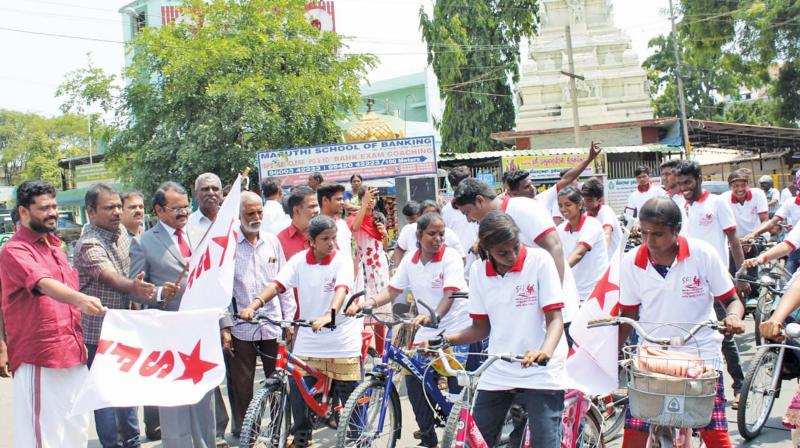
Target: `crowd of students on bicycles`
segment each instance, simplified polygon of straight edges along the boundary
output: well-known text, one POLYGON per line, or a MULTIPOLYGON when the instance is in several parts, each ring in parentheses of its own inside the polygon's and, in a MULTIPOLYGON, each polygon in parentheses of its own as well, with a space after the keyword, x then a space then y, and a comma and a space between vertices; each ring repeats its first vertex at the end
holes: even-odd
MULTIPOLYGON (((471 176, 466 166, 453 169, 448 176, 454 196, 441 207, 434 204, 422 213, 413 204, 404 208, 413 230, 405 233, 388 282, 382 289, 347 306, 347 297, 359 288, 358 267, 337 246, 337 222, 322 214, 311 219, 308 234, 311 249, 293 256, 264 290, 257 294, 248 308, 239 311, 240 319, 253 319, 259 308, 287 290, 296 289, 300 316, 313 324, 296 331, 292 353, 332 377, 342 405, 362 378, 361 360, 365 310, 386 309, 386 305, 404 299, 406 291, 435 311, 435 317, 418 305, 412 347, 448 347, 456 358, 474 369, 484 346, 486 353, 516 353, 520 359, 496 361, 481 374, 471 415, 487 443, 496 440, 512 402, 525 408, 533 447, 560 447, 570 323, 611 263, 619 263, 619 306, 621 314, 660 328, 661 336, 681 336, 698 321, 721 320, 727 335, 744 333, 742 299, 749 286, 734 281, 731 273, 788 254, 800 246, 800 229, 794 227, 779 246, 745 259, 740 243, 771 229, 774 222, 761 214, 758 189, 748 188, 748 173, 740 171, 730 178, 731 192, 723 197, 703 191, 700 166, 692 161, 668 161, 662 168, 663 193, 642 199, 629 218, 641 236, 642 244, 613 259, 627 239, 619 220, 604 202, 603 182, 593 178, 578 184, 577 177, 601 152, 593 142, 588 159, 562 175, 560 182, 537 195, 529 173, 515 170, 505 175, 505 191, 498 195, 489 185, 471 176)), ((430 406, 418 377, 405 376, 407 392, 416 418, 420 446, 433 447, 439 443, 430 406)), ((726 397, 721 374, 711 423, 700 432, 709 447, 732 447, 725 415, 726 397)), ((770 319, 760 325, 764 337, 778 338, 785 319, 800 305, 800 282, 794 282, 770 319)), ((298 389, 290 392, 293 446, 309 446, 312 430, 298 389)), ((623 447, 645 446, 648 424, 627 415, 623 447)), ((705 327, 695 337, 697 345, 721 358, 722 333, 705 327)), ((800 196, 780 208, 775 217, 790 220, 800 208, 800 196)), ((647 177, 647 184, 638 187, 639 194, 650 193, 648 170, 636 172, 647 177)), ((450 380, 451 393, 459 388, 450 380)))

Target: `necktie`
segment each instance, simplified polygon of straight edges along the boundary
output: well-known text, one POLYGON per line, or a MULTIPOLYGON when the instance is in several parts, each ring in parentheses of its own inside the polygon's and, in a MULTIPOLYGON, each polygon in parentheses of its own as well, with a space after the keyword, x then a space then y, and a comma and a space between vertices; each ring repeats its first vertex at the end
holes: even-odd
POLYGON ((183 237, 183 233, 182 229, 178 229, 174 232, 177 237, 179 250, 184 258, 191 258, 191 251, 187 243, 185 238, 183 237))

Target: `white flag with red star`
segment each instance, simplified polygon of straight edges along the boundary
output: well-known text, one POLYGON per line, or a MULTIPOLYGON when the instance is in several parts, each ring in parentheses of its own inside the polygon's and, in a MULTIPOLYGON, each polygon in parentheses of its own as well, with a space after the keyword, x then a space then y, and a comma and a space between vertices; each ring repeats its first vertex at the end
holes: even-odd
POLYGON ((225 368, 219 336, 218 310, 206 310, 167 312, 155 309, 138 311, 122 310, 109 310, 105 315, 96 355, 88 376, 73 406, 72 415, 79 415, 92 410, 108 407, 125 407, 145 405, 162 406, 190 405, 196 403, 209 391, 225 380, 225 368))
POLYGON ((566 361, 566 368, 569 388, 576 389, 591 395, 600 395, 608 393, 619 387, 618 368, 618 327, 610 326, 588 329, 587 324, 590 320, 606 318, 619 315, 619 273, 623 244, 612 257, 610 265, 571 323, 569 331, 574 343, 566 361))
POLYGON ((187 277, 187 285, 181 300, 180 311, 203 309, 212 309, 221 310, 226 309, 231 302, 235 264, 235 254, 240 223, 239 218, 241 187, 241 174, 237 178, 219 210, 216 219, 212 224, 204 238, 192 254, 187 277))

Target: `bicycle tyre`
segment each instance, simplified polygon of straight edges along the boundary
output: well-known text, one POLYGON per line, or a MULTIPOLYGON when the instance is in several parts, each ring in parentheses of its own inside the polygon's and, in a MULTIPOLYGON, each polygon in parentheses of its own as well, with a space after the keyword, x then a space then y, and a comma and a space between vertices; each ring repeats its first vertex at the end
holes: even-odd
MULTIPOLYGON (((623 394, 612 393, 611 397, 613 401, 619 403, 612 407, 610 416, 606 417, 608 411, 601 410, 601 414, 605 417, 602 419, 603 439, 604 444, 607 444, 612 441, 621 436, 624 425, 626 415, 628 406, 627 391, 623 394)), ((599 404, 604 405, 604 403, 599 404)))
MULTIPOLYGON (((439 443, 440 448, 451 448, 455 446, 455 441, 459 423, 459 417, 464 404, 459 396, 459 400, 454 403, 451 409, 444 427, 442 438, 440 444, 439 443)), ((464 447, 469 446, 465 441, 464 447)))
POLYGON ((575 448, 601 448, 605 446, 605 440, 603 431, 602 418, 598 410, 593 405, 583 417, 580 427, 580 432, 576 440, 575 448))
POLYGON ((289 429, 289 419, 287 415, 288 394, 282 382, 268 383, 255 394, 249 405, 243 420, 240 436, 239 446, 244 448, 259 447, 274 447, 281 448, 286 445, 289 429), (264 414, 270 409, 269 416, 264 414))
POLYGON ((775 400, 775 391, 768 390, 775 375, 780 375, 780 368, 777 364, 778 358, 778 348, 771 347, 760 349, 756 355, 750 368, 745 376, 741 391, 739 408, 737 412, 737 425, 740 435, 746 440, 751 440, 759 435, 768 419, 775 400), (754 422, 750 425, 748 421, 748 409, 759 412, 754 422), (758 375, 767 372, 769 384, 762 384, 758 375), (763 399, 763 403, 756 403, 759 398, 763 399))
POLYGON ((755 308, 753 314, 755 326, 755 330, 754 334, 755 338, 755 344, 758 346, 762 345, 763 341, 761 337, 759 326, 761 322, 763 322, 768 317, 774 298, 770 292, 765 290, 759 297, 755 308))
MULTIPOLYGON (((337 448, 342 448, 350 446, 373 446, 375 437, 366 444, 362 437, 363 431, 359 431, 359 438, 350 441, 348 437, 352 434, 351 425, 357 425, 359 430, 363 429, 362 418, 359 416, 364 400, 372 401, 372 393, 380 391, 379 400, 383 400, 385 396, 386 381, 376 377, 369 377, 359 384, 349 397, 340 415, 339 425, 337 431, 337 448)), ((387 385, 390 389, 384 424, 389 423, 391 430, 386 435, 386 448, 393 448, 401 435, 402 421, 400 397, 391 383, 387 385)), ((370 418, 369 410, 366 417, 370 418)), ((377 417, 377 413, 370 415, 377 417)), ((380 401, 374 403, 379 405, 380 401)))

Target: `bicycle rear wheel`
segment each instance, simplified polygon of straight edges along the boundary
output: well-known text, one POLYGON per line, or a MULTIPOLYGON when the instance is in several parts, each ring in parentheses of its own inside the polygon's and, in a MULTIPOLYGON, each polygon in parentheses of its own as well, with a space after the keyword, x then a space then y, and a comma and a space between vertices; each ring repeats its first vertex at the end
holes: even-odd
POLYGON ((592 407, 585 414, 581 422, 580 431, 576 440, 575 448, 599 448, 604 446, 603 428, 602 423, 602 418, 598 410, 592 407))
POLYGON ((758 299, 755 309, 753 310, 753 314, 755 326, 755 342, 757 346, 762 345, 763 341, 761 337, 759 327, 761 322, 765 321, 771 313, 774 297, 766 288, 763 288, 762 292, 758 299))
POLYGON ((745 376, 741 392, 739 408, 737 412, 737 424, 739 432, 745 440, 751 440, 759 435, 770 415, 774 402, 776 391, 771 386, 775 375, 780 375, 781 366, 778 365, 779 348, 762 348, 757 354, 750 369, 745 376))
POLYGON ((387 395, 387 381, 374 377, 368 377, 353 391, 341 413, 337 434, 337 448, 352 447, 364 447, 381 446, 389 448, 394 447, 401 433, 401 411, 399 395, 390 382, 388 386, 389 390, 387 395), (378 432, 378 428, 381 406, 387 399, 383 426, 382 431, 378 432))
POLYGON ((628 405, 626 389, 621 389, 609 394, 604 400, 596 402, 603 418, 602 420, 603 442, 607 444, 621 435, 627 409, 628 405))
POLYGON ((282 381, 268 384, 256 393, 251 401, 242 423, 239 446, 249 448, 253 447, 258 448, 276 447, 281 448, 285 446, 289 429, 289 419, 287 413, 288 394, 282 381))

